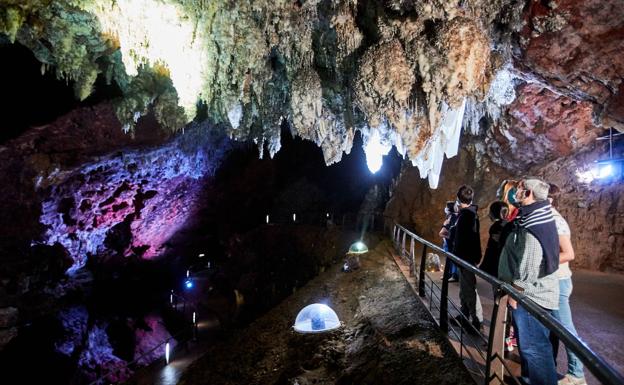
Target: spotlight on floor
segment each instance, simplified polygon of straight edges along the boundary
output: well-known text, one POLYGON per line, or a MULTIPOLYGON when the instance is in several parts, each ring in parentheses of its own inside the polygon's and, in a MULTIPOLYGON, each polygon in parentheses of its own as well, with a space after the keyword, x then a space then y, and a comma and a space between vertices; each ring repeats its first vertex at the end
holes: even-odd
POLYGON ((304 307, 298 314, 293 327, 295 331, 306 334, 313 333, 321 333, 330 331, 339 328, 341 324, 336 313, 328 306, 324 304, 316 303, 304 307))
POLYGON ((357 241, 350 246, 348 253, 353 254, 363 254, 368 252, 369 251, 367 246, 361 241, 357 241))

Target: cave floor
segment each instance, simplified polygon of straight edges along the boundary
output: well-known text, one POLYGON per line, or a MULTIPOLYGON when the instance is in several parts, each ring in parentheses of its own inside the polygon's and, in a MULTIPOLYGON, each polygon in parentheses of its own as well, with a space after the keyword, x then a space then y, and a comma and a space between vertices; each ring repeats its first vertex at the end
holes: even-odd
POLYGON ((376 384, 473 384, 472 379, 420 300, 415 296, 391 257, 391 242, 382 241, 361 259, 362 267, 354 272, 341 272, 341 264, 333 265, 270 311, 242 330, 234 331, 214 342, 203 355, 188 367, 179 383, 185 385, 211 383, 227 385, 232 384, 376 384), (336 331, 325 334, 301 335, 292 331, 292 325, 299 310, 309 303, 322 302, 332 306, 344 325, 336 331))

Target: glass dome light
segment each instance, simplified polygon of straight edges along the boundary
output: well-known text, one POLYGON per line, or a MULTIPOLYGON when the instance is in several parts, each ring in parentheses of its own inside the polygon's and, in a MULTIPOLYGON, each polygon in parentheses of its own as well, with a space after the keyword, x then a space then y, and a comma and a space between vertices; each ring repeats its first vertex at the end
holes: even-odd
POLYGON ((353 254, 361 254, 366 253, 369 251, 367 246, 361 241, 357 241, 350 246, 348 253, 353 254))
POLYGON ((340 327, 341 325, 337 315, 330 307, 324 304, 316 303, 304 307, 297 315, 293 328, 300 333, 320 333, 334 330, 340 327))

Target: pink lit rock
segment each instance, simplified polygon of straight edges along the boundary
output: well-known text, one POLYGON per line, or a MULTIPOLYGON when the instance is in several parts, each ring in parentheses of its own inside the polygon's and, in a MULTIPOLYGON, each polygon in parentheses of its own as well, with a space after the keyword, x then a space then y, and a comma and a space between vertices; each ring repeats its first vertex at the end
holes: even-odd
MULTIPOLYGON (((136 328, 135 335, 136 344, 134 357, 139 365, 147 365, 163 357, 164 347, 154 349, 164 341, 170 338, 171 336, 164 326, 161 316, 156 315, 147 315, 144 320, 147 328, 136 328)), ((177 344, 175 340, 171 339, 170 342, 170 349, 174 349, 177 344)))

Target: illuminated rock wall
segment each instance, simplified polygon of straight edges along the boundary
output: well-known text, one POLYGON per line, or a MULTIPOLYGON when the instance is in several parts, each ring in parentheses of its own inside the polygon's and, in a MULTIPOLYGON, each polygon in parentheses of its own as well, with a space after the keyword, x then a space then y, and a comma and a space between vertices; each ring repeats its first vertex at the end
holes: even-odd
MULTIPOLYGON (((198 100, 206 101, 209 119, 225 125, 230 137, 255 140, 262 156, 265 142, 271 157, 279 150, 280 124, 288 121, 292 132, 321 146, 327 164, 335 163, 351 150, 355 130, 361 131, 371 170, 376 170, 382 157, 393 145, 419 168, 421 176, 435 189, 444 156, 455 156, 466 103, 480 105, 487 96, 492 78, 511 59, 510 36, 520 30, 522 2, 513 0, 456 2, 435 0, 423 2, 332 1, 289 1, 117 0, 62 0, 48 6, 36 1, 0 7, 0 32, 30 48, 43 64, 42 70, 54 69, 59 77, 73 80, 77 96, 83 100, 90 92, 99 73, 119 86, 124 96, 115 102, 115 110, 125 130, 131 130, 137 119, 152 110, 158 122, 175 131, 194 117, 198 100)), ((472 109, 486 114, 488 108, 472 109)))
MULTIPOLYGON (((203 185, 219 165, 222 157, 230 146, 223 136, 208 126, 192 125, 174 138, 168 138, 151 116, 142 120, 134 136, 123 133, 110 105, 104 104, 94 107, 77 110, 49 125, 29 132, 1 147, 3 184, 2 189, 7 199, 1 203, 3 237, 1 245, 5 251, 2 256, 6 261, 24 254, 23 250, 32 244, 62 245, 74 261, 70 273, 85 265, 89 256, 123 255, 149 259, 165 253, 167 240, 183 226, 196 208, 196 201, 203 185)), ((15 272, 7 272, 8 276, 17 276, 15 272)))
POLYGON ((41 223, 47 228, 42 242, 49 244, 61 243, 71 254, 75 262, 72 271, 84 266, 88 256, 118 253, 128 256, 135 255, 142 258, 152 258, 165 253, 165 242, 183 226, 196 209, 195 204, 206 177, 211 175, 220 160, 208 155, 209 148, 190 148, 185 150, 182 143, 186 138, 181 137, 156 149, 128 151, 106 156, 102 159, 85 165, 74 171, 66 172, 61 176, 53 175, 41 180, 42 184, 55 183, 49 187, 49 194, 42 203, 41 223))

